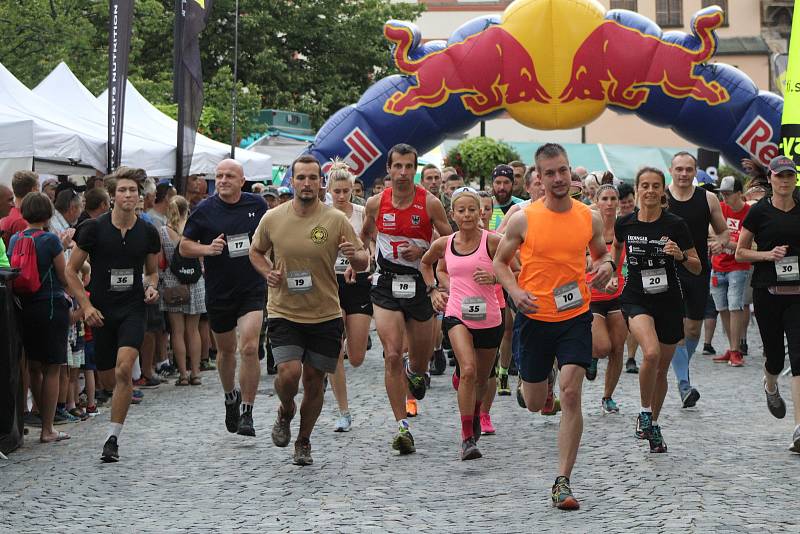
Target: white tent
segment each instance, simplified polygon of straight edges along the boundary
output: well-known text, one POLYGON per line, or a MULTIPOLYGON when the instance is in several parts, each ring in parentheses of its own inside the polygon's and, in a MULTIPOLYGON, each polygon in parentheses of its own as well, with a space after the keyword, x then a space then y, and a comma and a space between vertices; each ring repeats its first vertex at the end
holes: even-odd
POLYGON ((81 170, 93 173, 92 169, 105 169, 106 145, 104 133, 91 125, 85 124, 32 93, 0 63, 0 121, 2 128, 0 139, 0 166, 3 170, 2 181, 10 180, 8 172, 22 168, 52 171, 54 166, 72 169, 59 171, 68 174, 81 170))
MULTIPOLYGON (((125 113, 125 127, 129 124, 133 127, 143 129, 150 132, 160 140, 176 145, 177 131, 177 121, 163 113, 142 96, 129 81, 126 90, 125 113)), ((209 174, 213 173, 218 162, 228 157, 230 152, 230 146, 197 133, 191 167, 191 174, 209 174)), ((253 151, 237 148, 235 152, 236 160, 242 163, 247 180, 272 180, 272 159, 269 155, 257 153, 253 151)), ((107 100, 107 90, 96 98, 104 107, 107 100)))

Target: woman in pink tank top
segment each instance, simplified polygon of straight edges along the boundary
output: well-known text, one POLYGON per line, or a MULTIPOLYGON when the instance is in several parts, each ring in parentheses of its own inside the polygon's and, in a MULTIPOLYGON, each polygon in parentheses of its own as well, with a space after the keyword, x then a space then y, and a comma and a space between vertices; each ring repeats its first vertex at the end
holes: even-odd
POLYGON ((476 443, 481 433, 480 418, 481 402, 503 333, 503 321, 495 287, 497 281, 493 271, 492 261, 501 237, 480 229, 480 200, 476 191, 470 188, 460 188, 453 193, 451 206, 453 219, 460 228, 455 234, 437 239, 423 257, 420 269, 435 308, 445 313, 443 325, 449 336, 460 370, 458 397, 462 434, 461 459, 466 460, 482 457, 476 443), (437 288, 432 265, 437 262, 441 281, 447 280, 447 287, 437 288))

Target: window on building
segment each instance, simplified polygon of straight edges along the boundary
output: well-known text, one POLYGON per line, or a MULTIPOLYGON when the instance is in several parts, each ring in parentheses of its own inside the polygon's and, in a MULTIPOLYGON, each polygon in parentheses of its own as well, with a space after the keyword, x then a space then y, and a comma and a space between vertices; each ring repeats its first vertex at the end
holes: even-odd
POLYGON ((662 27, 680 27, 683 25, 682 0, 656 0, 656 22, 662 27))
POLYGON ((729 22, 728 0, 702 0, 702 6, 703 8, 711 6, 716 5, 722 8, 724 13, 724 19, 723 26, 728 26, 729 22))
POLYGON ((623 9, 633 11, 638 11, 638 4, 637 0, 611 0, 610 5, 610 9, 623 9))

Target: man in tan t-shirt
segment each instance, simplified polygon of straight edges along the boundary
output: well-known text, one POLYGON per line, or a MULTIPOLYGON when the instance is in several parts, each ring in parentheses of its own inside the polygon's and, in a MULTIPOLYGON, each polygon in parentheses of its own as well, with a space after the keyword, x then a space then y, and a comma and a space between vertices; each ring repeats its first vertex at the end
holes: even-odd
POLYGON ((276 446, 286 447, 291 440, 290 423, 296 412, 295 398, 302 375, 305 393, 300 408, 301 421, 293 461, 297 465, 309 465, 313 462, 309 438, 322 407, 324 394, 323 385, 325 374, 335 372, 344 331, 334 265, 340 250, 356 271, 369 267, 369 256, 343 212, 319 202, 318 195, 321 185, 321 164, 312 156, 301 156, 292 164, 292 183, 295 193, 292 200, 268 211, 260 221, 250 249, 250 260, 256 270, 268 281, 270 295, 268 305, 268 331, 278 372, 274 386, 281 403, 271 437, 276 446), (274 254, 275 264, 265 256, 271 249, 274 254))

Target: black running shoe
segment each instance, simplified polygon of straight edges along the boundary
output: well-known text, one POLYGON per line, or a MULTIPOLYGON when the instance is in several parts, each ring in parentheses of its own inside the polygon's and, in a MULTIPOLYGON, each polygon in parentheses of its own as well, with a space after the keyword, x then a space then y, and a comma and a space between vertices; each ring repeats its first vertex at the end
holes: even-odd
POLYGON ((522 389, 521 382, 518 382, 516 389, 516 398, 519 406, 524 409, 528 409, 527 408, 522 391, 522 389))
POLYGON ((439 348, 434 351, 431 363, 430 370, 431 375, 438 376, 444 374, 447 366, 447 362, 444 353, 444 349, 439 348))
POLYGON ((498 373, 497 378, 497 395, 502 396, 509 396, 511 393, 509 383, 509 374, 502 374, 498 373))
POLYGON ((476 443, 482 434, 481 419, 479 415, 473 417, 473 423, 472 427, 473 431, 473 436, 476 443))
POLYGON ((704 343, 704 345, 702 353, 704 355, 715 355, 717 354, 715 349, 712 345, 708 343, 704 343))
POLYGON ((254 437, 256 434, 254 429, 252 413, 249 412, 241 414, 240 419, 238 425, 238 429, 237 433, 241 435, 254 437))
POLYGON ((650 450, 651 453, 667 453, 667 446, 663 438, 659 425, 652 425, 652 434, 649 440, 650 450))
POLYGON ((651 439, 653 430, 652 419, 652 412, 641 412, 637 418, 635 434, 636 439, 651 439))
POLYGON ((748 345, 746 339, 742 339, 740 342, 740 348, 739 352, 743 355, 741 356, 747 356, 748 354, 748 345))
POLYGON ((117 437, 112 435, 107 440, 104 445, 101 458, 102 462, 107 463, 113 463, 119 461, 118 445, 117 437))
POLYGON ((682 404, 682 408, 690 408, 695 406, 700 397, 700 394, 698 390, 693 387, 686 391, 681 394, 682 404))
POLYGON ((592 358, 589 366, 586 371, 586 379, 590 381, 594 381, 597 377, 598 365, 598 358, 592 358))
POLYGON ((639 373, 639 369, 637 365, 636 360, 632 358, 628 358, 630 359, 627 359, 625 367, 626 367, 626 372, 630 374, 637 374, 639 373))
POLYGON ((483 457, 477 446, 476 441, 474 437, 470 437, 462 441, 461 452, 461 461, 476 459, 483 457))
POLYGON ((446 354, 448 361, 449 366, 451 367, 455 367, 457 362, 453 351, 448 349, 447 351, 446 349, 446 354))
POLYGON ((413 397, 418 400, 424 399, 426 392, 426 385, 425 376, 411 372, 410 367, 410 363, 408 359, 405 359, 405 373, 408 383, 409 390, 413 397))
POLYGON ((371 350, 372 346, 372 340, 371 336, 372 335, 368 336, 367 346, 367 350, 371 350))
POLYGON ((313 465, 313 459, 311 455, 311 447, 309 439, 305 438, 303 439, 298 439, 295 443, 295 449, 293 457, 293 464, 301 466, 313 465))
POLYGON ((225 402, 225 407, 226 411, 225 422, 226 428, 229 433, 236 433, 239 428, 240 412, 241 398, 241 394, 238 390, 236 393, 236 400, 232 403, 225 402))
POLYGON ((776 418, 781 419, 785 417, 786 413, 786 406, 784 401, 781 396, 777 385, 774 393, 769 393, 766 389, 766 377, 762 380, 764 389, 766 396, 768 408, 771 414, 776 418))

